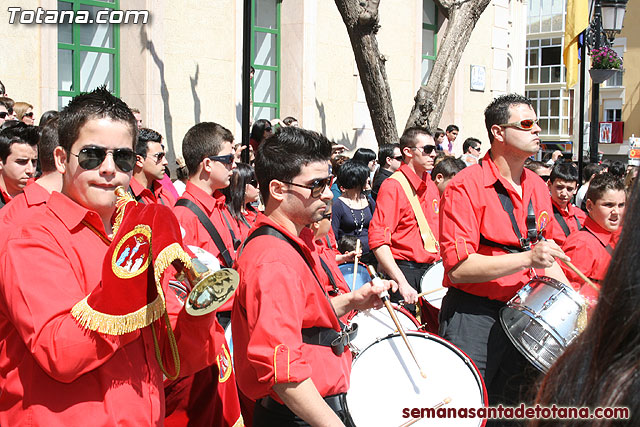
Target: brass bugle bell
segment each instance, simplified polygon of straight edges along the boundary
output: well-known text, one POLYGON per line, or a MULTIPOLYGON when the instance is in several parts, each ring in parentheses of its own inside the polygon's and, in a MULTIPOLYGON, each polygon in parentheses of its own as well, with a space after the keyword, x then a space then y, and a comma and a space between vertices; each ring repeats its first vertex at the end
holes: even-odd
POLYGON ((219 308, 230 299, 238 285, 239 281, 239 274, 235 270, 228 268, 224 268, 213 272, 206 267, 203 263, 196 258, 193 258, 191 267, 182 271, 176 278, 179 280, 188 282, 191 286, 191 290, 185 302, 185 309, 189 315, 200 316, 211 313, 219 308))

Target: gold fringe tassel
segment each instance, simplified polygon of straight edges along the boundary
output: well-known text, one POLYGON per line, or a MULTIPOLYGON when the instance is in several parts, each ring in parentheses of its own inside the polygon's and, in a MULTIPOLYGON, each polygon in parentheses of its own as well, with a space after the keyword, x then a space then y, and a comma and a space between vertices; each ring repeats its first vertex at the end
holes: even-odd
POLYGON ((154 301, 132 313, 124 315, 112 315, 99 312, 88 305, 88 296, 76 304, 71 311, 72 316, 84 327, 91 330, 110 335, 121 335, 132 332, 147 326, 161 317, 165 310, 164 298, 158 295, 154 301))
POLYGON ((126 206, 131 202, 137 203, 130 193, 122 187, 118 187, 116 190, 116 210, 117 214, 112 227, 113 232, 113 236, 115 236, 123 219, 125 211, 126 206))

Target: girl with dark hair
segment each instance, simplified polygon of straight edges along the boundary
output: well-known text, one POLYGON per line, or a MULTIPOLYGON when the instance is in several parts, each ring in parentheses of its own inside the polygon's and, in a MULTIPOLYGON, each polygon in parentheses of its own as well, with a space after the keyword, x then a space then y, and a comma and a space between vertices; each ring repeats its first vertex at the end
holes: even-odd
POLYGON ((337 181, 342 193, 333 203, 332 227, 337 241, 344 235, 354 235, 360 240, 364 262, 370 258, 375 258, 369 253, 368 234, 368 229, 376 204, 370 196, 366 196, 363 192, 368 180, 369 170, 365 165, 353 160, 347 160, 339 169, 337 175, 337 181))
POLYGON ((254 170, 250 165, 243 163, 238 163, 232 174, 229 186, 220 191, 225 195, 227 208, 231 218, 225 218, 229 223, 228 227, 232 230, 231 222, 235 223, 236 227, 235 230, 239 229, 240 235, 235 238, 241 241, 247 236, 256 219, 258 211, 251 205, 259 200, 259 192, 254 170))
MULTIPOLYGON (((636 226, 640 221, 640 188, 636 181, 625 220, 627 230, 621 236, 600 291, 600 298, 586 329, 566 350, 543 379, 535 403, 546 406, 552 405, 578 407, 627 407, 629 418, 619 422, 611 419, 592 419, 581 423, 589 426, 640 425, 640 368, 640 266, 638 260, 640 249, 640 228, 636 226)), ((529 426, 557 426, 560 420, 533 420, 529 426)))
POLYGON ((352 157, 352 161, 357 162, 363 164, 369 168, 370 172, 374 172, 376 164, 376 154, 373 150, 366 148, 358 148, 352 157))
POLYGON ((273 134, 273 130, 272 125, 269 120, 263 119, 258 119, 253 125, 251 130, 250 137, 250 144, 255 154, 259 146, 264 141, 273 134))

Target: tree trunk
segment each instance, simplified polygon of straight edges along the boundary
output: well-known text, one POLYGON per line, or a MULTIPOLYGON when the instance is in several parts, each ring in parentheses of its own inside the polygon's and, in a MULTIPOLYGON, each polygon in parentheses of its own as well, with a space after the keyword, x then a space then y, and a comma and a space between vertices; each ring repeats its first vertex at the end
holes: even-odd
POLYGON ((490 0, 435 0, 444 11, 449 20, 446 31, 442 39, 435 63, 426 85, 420 87, 414 99, 415 102, 404 129, 414 126, 435 130, 440 120, 448 95, 451 84, 465 48, 478 20, 490 2, 490 0))
POLYGON ((374 130, 378 144, 393 143, 398 142, 398 134, 385 67, 386 58, 379 52, 376 34, 379 28, 379 21, 378 12, 379 0, 335 0, 348 32, 369 110, 374 130))

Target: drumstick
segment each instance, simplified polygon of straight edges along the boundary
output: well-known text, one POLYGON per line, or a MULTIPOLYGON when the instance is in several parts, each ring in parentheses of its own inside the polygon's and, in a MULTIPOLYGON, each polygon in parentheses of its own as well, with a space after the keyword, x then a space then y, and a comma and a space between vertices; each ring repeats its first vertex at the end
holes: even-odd
POLYGON ((599 292, 600 291, 599 287, 592 282, 586 275, 579 270, 569 261, 560 260, 575 273, 584 281, 594 289, 599 292))
MULTIPOLYGON (((431 408, 435 410, 436 410, 445 405, 451 402, 451 398, 447 397, 442 401, 431 408)), ((400 427, 406 427, 410 426, 423 419, 423 418, 419 417, 413 419, 408 422, 401 425, 400 427)))
POLYGON ((358 253, 360 249, 360 245, 361 243, 359 237, 356 242, 355 256, 354 261, 353 276, 353 280, 351 290, 355 289, 356 282, 357 278, 358 264, 358 253))
POLYGON ((425 296, 442 290, 446 288, 443 287, 438 287, 438 288, 423 292, 418 294, 417 297, 418 298, 424 297, 425 296))
MULTIPOLYGON (((389 295, 387 291, 383 291, 380 296, 392 319, 398 331, 402 337, 406 345, 418 368, 422 377, 426 379, 426 375, 421 368, 419 363, 404 331, 397 317, 389 299, 389 295)), ((368 264, 367 269, 369 273, 372 278, 372 281, 377 280, 381 280, 377 274, 373 266, 369 265, 368 264)))

